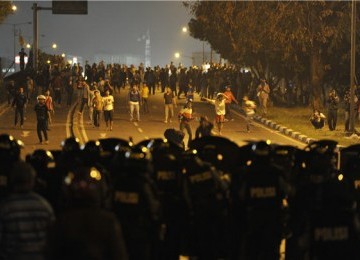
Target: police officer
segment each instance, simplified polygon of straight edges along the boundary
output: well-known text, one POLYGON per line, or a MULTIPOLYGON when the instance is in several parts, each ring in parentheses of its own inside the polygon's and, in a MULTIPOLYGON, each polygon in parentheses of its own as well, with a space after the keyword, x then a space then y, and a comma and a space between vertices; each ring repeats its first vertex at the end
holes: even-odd
POLYGON ((128 259, 121 225, 114 214, 99 207, 101 199, 101 180, 103 176, 101 171, 95 167, 89 166, 79 166, 69 171, 65 176, 62 189, 68 203, 66 211, 60 215, 54 225, 49 232, 47 250, 49 259, 108 259, 112 260, 121 259, 128 259))
POLYGON ((8 180, 9 176, 8 175, 11 170, 14 163, 20 161, 20 156, 21 150, 24 145, 21 141, 16 139, 12 136, 7 134, 0 134, 0 165, 1 163, 0 172, 0 198, 3 198, 7 194, 8 190, 8 180))
POLYGON ((282 235, 283 211, 283 200, 286 196, 289 190, 289 186, 284 181, 281 170, 271 163, 271 147, 266 141, 260 141, 251 145, 252 157, 241 170, 232 176, 232 193, 233 211, 235 222, 235 235, 234 254, 244 259, 279 259, 279 252, 282 235), (240 248, 240 252, 235 251, 240 248))
POLYGON ((156 184, 162 208, 163 217, 161 223, 161 230, 159 258, 157 259, 172 259, 177 260, 182 253, 184 241, 183 231, 185 226, 185 218, 186 214, 185 201, 183 195, 183 175, 181 171, 181 161, 176 156, 176 151, 166 142, 164 142, 152 150, 153 162, 153 171, 152 178, 156 184))
POLYGON ((20 127, 23 128, 24 120, 24 114, 27 101, 27 97, 25 96, 23 87, 20 87, 17 94, 16 94, 12 103, 12 107, 15 107, 15 117, 14 126, 15 128, 18 122, 18 116, 20 116, 20 127))
POLYGON ((343 173, 345 177, 347 177, 352 184, 351 187, 353 187, 352 194, 353 197, 356 202, 357 207, 356 209, 359 213, 360 209, 360 144, 355 144, 357 145, 352 145, 345 148, 341 150, 341 170, 343 173))
POLYGON ((36 149, 33 153, 26 156, 26 162, 30 164, 35 169, 36 173, 36 180, 34 190, 48 200, 54 209, 57 194, 55 193, 54 184, 56 183, 55 164, 55 159, 51 152, 43 149, 36 149))
POLYGON ((103 164, 102 155, 103 152, 102 147, 99 141, 89 140, 86 144, 81 147, 81 151, 82 165, 85 166, 91 166, 95 167, 102 172, 102 177, 99 183, 99 187, 101 188, 101 194, 100 207, 106 209, 112 209, 112 181, 110 177, 109 167, 103 164))
POLYGON ((337 147, 337 143, 332 140, 321 140, 308 145, 305 150, 305 158, 303 166, 296 179, 296 191, 294 196, 289 198, 290 210, 290 225, 292 236, 287 240, 286 256, 292 259, 303 259, 306 255, 313 259, 336 259, 351 256, 349 259, 357 259, 353 246, 356 241, 356 230, 354 221, 355 217, 353 210, 354 203, 351 197, 351 183, 348 178, 339 172, 336 167, 337 157, 336 151, 337 147))
POLYGON ((189 242, 188 249, 190 255, 195 256, 199 259, 209 260, 229 257, 229 252, 228 229, 227 224, 229 219, 228 208, 228 188, 227 183, 221 180, 219 172, 210 164, 203 161, 199 158, 197 150, 189 150, 184 155, 182 165, 182 171, 185 177, 184 190, 184 195, 187 203, 188 221, 188 226, 187 241, 189 242))
POLYGON ((159 243, 159 227, 161 215, 161 207, 156 188, 154 182, 150 176, 152 172, 152 158, 149 150, 145 147, 135 147, 124 153, 125 159, 123 163, 118 165, 119 169, 114 169, 113 177, 114 181, 114 209, 115 213, 122 224, 124 229, 124 236, 130 259, 158 259, 157 247, 159 243))

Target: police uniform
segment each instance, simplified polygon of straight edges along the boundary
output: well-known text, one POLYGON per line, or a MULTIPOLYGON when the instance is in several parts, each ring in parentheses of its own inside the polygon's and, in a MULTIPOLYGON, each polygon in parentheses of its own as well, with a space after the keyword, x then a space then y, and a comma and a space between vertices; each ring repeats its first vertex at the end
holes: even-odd
POLYGON ((189 225, 187 236, 187 241, 189 241, 189 255, 196 256, 200 259, 208 260, 227 257, 229 256, 229 230, 228 224, 229 220, 228 197, 228 188, 227 183, 222 180, 218 171, 208 163, 202 161, 196 154, 195 150, 190 150, 183 156, 183 174, 185 175, 184 192, 187 204, 189 225))
POLYGON ((252 150, 253 156, 241 170, 232 176, 232 194, 233 210, 235 222, 235 241, 233 253, 245 259, 279 259, 279 251, 283 228, 283 201, 289 189, 283 178, 281 170, 272 164, 270 158, 271 147, 264 142, 259 142, 252 145, 252 150))
POLYGON ((156 188, 150 176, 152 170, 151 155, 145 147, 136 147, 124 153, 125 159, 122 165, 121 163, 118 169, 114 169, 113 177, 114 181, 114 209, 115 213, 122 224, 124 229, 124 236, 130 259, 149 259, 153 258, 157 259, 157 248, 159 241, 159 226, 161 215, 161 207, 156 188))

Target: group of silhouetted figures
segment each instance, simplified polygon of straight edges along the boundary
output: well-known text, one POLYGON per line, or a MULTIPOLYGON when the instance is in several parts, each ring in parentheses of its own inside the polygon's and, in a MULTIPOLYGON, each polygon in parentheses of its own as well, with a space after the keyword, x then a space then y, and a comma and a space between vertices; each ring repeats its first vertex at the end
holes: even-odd
POLYGON ((167 129, 164 134, 165 138, 147 139, 135 144, 130 141, 116 138, 101 139, 81 145, 75 137, 63 140, 61 150, 49 151, 39 149, 26 156, 26 162, 20 160, 22 142, 6 134, 0 135, 0 196, 0 259, 107 259, 164 260, 179 259, 179 255, 188 256, 192 259, 280 259, 280 243, 286 238, 285 259, 359 259, 358 249, 360 229, 357 204, 360 197, 360 145, 353 145, 338 151, 336 141, 322 140, 309 144, 305 149, 259 141, 240 146, 225 138, 217 136, 206 136, 193 140, 188 150, 183 149, 183 132, 173 129, 167 129))

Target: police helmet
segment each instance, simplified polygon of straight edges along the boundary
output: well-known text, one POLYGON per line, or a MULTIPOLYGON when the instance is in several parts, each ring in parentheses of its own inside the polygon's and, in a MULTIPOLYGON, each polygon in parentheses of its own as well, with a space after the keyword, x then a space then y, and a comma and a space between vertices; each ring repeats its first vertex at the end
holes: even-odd
POLYGON ((203 160, 207 162, 211 163, 217 168, 224 171, 228 172, 233 171, 233 168, 238 164, 239 150, 239 146, 235 143, 227 138, 218 136, 203 136, 192 141, 189 148, 199 151, 199 157, 203 160))
POLYGON ((78 138, 74 137, 70 137, 61 142, 62 151, 65 152, 79 152, 80 150, 80 142, 78 138))
POLYGON ((194 174, 199 173, 204 171, 204 167, 207 168, 209 168, 210 164, 204 164, 203 160, 199 157, 198 150, 194 149, 190 149, 183 153, 182 163, 183 167, 182 172, 186 174, 194 174))
POLYGON ((326 169, 329 167, 335 167, 336 159, 337 142, 333 140, 329 140, 325 139, 324 140, 320 140, 312 143, 310 144, 304 149, 307 153, 308 157, 307 158, 307 162, 311 165, 309 166, 319 174, 324 173, 325 173, 325 171, 321 171, 326 169))
POLYGON ((166 129, 164 133, 164 137, 170 142, 175 145, 182 148, 184 147, 184 143, 183 142, 185 134, 182 131, 174 129, 175 128, 168 128, 170 129, 166 129))
POLYGON ((38 173, 50 167, 56 166, 55 165, 55 160, 53 154, 49 151, 47 151, 43 149, 37 149, 31 154, 27 156, 26 157, 26 162, 27 162, 32 165, 37 172, 38 173))
POLYGON ((85 155, 94 157, 93 156, 97 157, 101 155, 102 149, 102 147, 99 141, 89 140, 87 143, 82 146, 81 145, 81 150, 83 151, 85 155))
POLYGON ((102 178, 104 178, 103 174, 100 169, 92 166, 79 166, 68 172, 63 180, 64 190, 65 194, 64 194, 70 205, 74 205, 95 204, 100 205, 101 199, 101 186, 102 178))
POLYGON ((351 145, 345 148, 340 151, 341 155, 341 161, 340 159, 341 165, 341 170, 343 170, 345 174, 352 174, 352 175, 356 174, 360 174, 360 144, 354 144, 356 145, 351 145))
POLYGON ((20 158, 20 154, 21 150, 24 146, 23 142, 20 140, 15 139, 12 135, 5 134, 1 134, 0 137, 0 160, 5 161, 18 161, 20 158))
POLYGON ((167 139, 159 138, 151 138, 153 139, 149 139, 143 140, 136 144, 136 146, 144 146, 148 148, 149 149, 155 149, 160 146, 164 144, 165 143, 167 143, 167 139))
POLYGON ((125 165, 128 170, 133 170, 137 172, 151 172, 152 170, 152 156, 149 149, 143 146, 135 146, 130 150, 126 152, 125 153, 125 165))
POLYGON ((118 138, 106 138, 102 139, 99 139, 100 144, 104 152, 108 152, 112 153, 116 151, 116 147, 122 146, 125 147, 130 147, 133 145, 132 142, 129 141, 124 139, 118 138))
POLYGON ((271 149, 270 143, 272 142, 268 141, 270 140, 264 141, 263 140, 252 144, 251 146, 251 150, 254 155, 260 157, 266 157, 270 155, 271 149))

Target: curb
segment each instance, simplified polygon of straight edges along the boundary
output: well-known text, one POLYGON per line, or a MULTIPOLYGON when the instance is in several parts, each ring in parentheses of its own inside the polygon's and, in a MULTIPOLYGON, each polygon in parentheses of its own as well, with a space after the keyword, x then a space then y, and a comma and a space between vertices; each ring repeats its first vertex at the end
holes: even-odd
POLYGON ((268 127, 278 131, 283 134, 288 136, 298 141, 302 142, 306 144, 309 144, 316 141, 316 139, 308 137, 308 136, 301 134, 301 133, 287 127, 281 125, 271 120, 269 120, 258 115, 256 115, 253 117, 255 121, 264 125, 268 127))
MULTIPOLYGON (((309 144, 313 142, 317 141, 317 139, 311 138, 285 126, 283 126, 271 120, 270 120, 256 114, 253 118, 256 122, 260 123, 270 128, 280 132, 282 134, 292 138, 305 144, 309 144)), ((244 115, 244 113, 239 106, 232 106, 233 109, 239 112, 244 115)))

